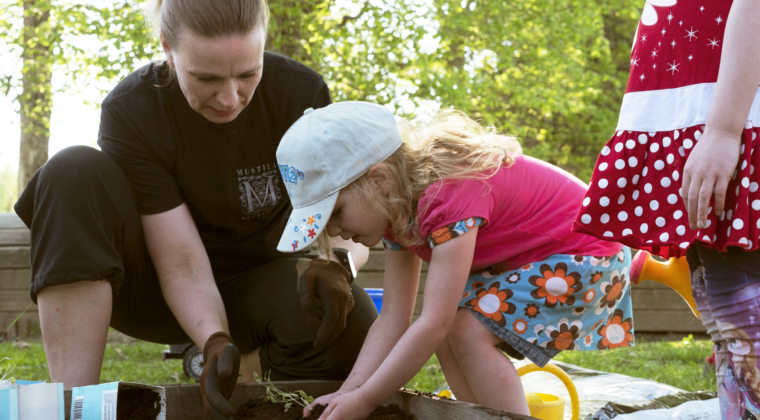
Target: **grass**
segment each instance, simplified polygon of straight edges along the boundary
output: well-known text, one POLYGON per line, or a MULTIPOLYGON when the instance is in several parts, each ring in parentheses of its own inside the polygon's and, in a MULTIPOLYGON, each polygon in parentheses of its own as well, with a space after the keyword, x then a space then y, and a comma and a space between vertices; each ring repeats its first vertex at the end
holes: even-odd
MULTIPOLYGON (((555 360, 595 370, 610 372, 648 379, 667 384, 689 391, 716 390, 715 378, 710 369, 705 375, 704 359, 710 356, 712 351, 712 343, 707 340, 696 340, 689 337, 679 341, 654 341, 641 343, 632 348, 606 351, 569 351, 561 353, 555 360)), ((437 359, 434 355, 424 369, 417 374, 406 386, 415 389, 428 392, 435 392, 445 380, 439 366, 437 359)))
MULTIPOLYGON (((656 341, 637 344, 635 348, 596 352, 578 351, 561 353, 556 360, 581 366, 587 368, 645 378, 668 384, 689 391, 714 390, 716 385, 713 374, 704 375, 703 360, 711 354, 712 342, 687 338, 679 342, 656 341)), ((161 354, 168 346, 138 341, 133 343, 111 343, 107 345, 100 382, 125 381, 155 384, 185 384, 194 382, 184 377, 180 360, 161 361, 161 354)), ((29 341, 29 348, 19 348, 17 341, 0 343, 0 361, 5 357, 10 358, 11 375, 17 379, 34 380, 49 380, 44 349, 40 341, 29 341)), ((422 370, 405 387, 427 392, 435 392, 445 381, 437 359, 434 355, 422 370)))
POLYGON ((646 342, 638 344, 632 348, 597 352, 579 351, 564 352, 559 355, 556 360, 596 370, 618 373, 630 376, 644 378, 671 385, 689 391, 716 390, 715 376, 710 368, 705 374, 705 365, 704 360, 711 355, 713 346, 711 341, 705 340, 694 340, 691 336, 675 342, 663 341, 646 342))
MULTIPOLYGON (((161 361, 161 352, 169 346, 143 342, 133 343, 107 343, 101 374, 101 383, 119 381, 123 381, 154 384, 186 384, 195 382, 184 377, 181 360, 173 360, 161 361)), ((17 379, 30 380, 50 380, 43 346, 41 341, 29 341, 29 348, 19 348, 18 343, 14 342, 0 343, 0 360, 4 357, 10 358, 11 375, 17 379)))

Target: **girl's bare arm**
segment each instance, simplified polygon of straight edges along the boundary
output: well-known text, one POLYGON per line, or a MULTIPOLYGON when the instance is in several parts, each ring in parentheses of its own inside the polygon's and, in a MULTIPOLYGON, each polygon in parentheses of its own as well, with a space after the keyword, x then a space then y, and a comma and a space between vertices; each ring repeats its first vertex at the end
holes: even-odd
POLYGON ((461 236, 439 245, 434 248, 426 282, 422 315, 401 337, 377 370, 357 392, 362 393, 366 400, 377 406, 381 404, 406 383, 420 370, 443 342, 453 322, 472 264, 478 227, 461 236))
POLYGON ((723 212, 728 184, 739 160, 739 153, 742 131, 760 83, 760 0, 734 0, 726 25, 719 74, 714 96, 709 111, 704 134, 698 142, 685 165, 682 189, 682 194, 692 229, 705 228, 710 200, 714 190, 715 198, 714 214, 719 215, 723 212))

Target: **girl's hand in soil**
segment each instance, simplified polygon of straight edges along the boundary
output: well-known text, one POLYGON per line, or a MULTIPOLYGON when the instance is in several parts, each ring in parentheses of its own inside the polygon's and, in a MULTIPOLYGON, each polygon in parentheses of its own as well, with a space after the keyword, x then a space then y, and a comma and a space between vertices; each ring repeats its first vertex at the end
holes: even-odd
POLYGON ((371 403, 360 391, 354 391, 339 396, 333 399, 327 407, 322 415, 318 420, 357 420, 364 419, 377 407, 371 403))
MULTIPOLYGON (((312 402, 310 404, 312 408, 318 405, 327 406, 336 398, 345 393, 339 390, 333 393, 324 395, 316 399, 312 402)), ((311 412, 308 408, 303 408, 303 417, 308 417, 311 412)))

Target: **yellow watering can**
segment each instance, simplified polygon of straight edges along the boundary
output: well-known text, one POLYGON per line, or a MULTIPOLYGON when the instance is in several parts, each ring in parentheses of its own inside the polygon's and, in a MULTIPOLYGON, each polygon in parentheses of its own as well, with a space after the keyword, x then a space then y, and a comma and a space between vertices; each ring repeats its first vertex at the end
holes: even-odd
POLYGON ((696 317, 701 318, 696 308, 696 304, 692 294, 691 285, 691 278, 688 263, 685 257, 677 258, 672 258, 665 262, 660 262, 656 260, 646 251, 639 251, 632 260, 630 272, 630 277, 633 284, 638 285, 641 281, 648 280, 654 281, 668 286, 677 292, 687 303, 696 317))
MULTIPOLYGON (((552 395, 540 393, 534 393, 525 391, 526 397, 531 416, 543 420, 563 420, 564 414, 565 400, 560 397, 552 395)), ((579 401, 577 391, 570 377, 561 369, 555 365, 547 364, 543 369, 534 364, 530 364, 517 369, 519 377, 535 371, 540 371, 552 373, 556 376, 563 382, 567 389, 571 399, 572 420, 578 420, 580 412, 579 401)))

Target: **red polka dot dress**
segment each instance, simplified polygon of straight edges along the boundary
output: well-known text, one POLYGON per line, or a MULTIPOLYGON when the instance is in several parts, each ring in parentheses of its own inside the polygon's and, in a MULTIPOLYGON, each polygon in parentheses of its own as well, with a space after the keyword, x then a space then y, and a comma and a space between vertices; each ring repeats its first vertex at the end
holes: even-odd
POLYGON ((756 153, 760 147, 760 95, 756 95, 743 132, 739 163, 729 184, 724 213, 716 218, 711 206, 706 228, 696 230, 690 229, 686 210, 680 192, 684 164, 702 134, 717 80, 725 26, 732 2, 724 0, 647 0, 634 40, 631 58, 629 82, 624 97, 616 132, 601 151, 586 195, 573 226, 573 230, 648 251, 666 258, 684 256, 687 248, 697 239, 707 246, 723 251, 729 246, 739 246, 749 251, 757 249, 760 241, 760 153, 756 153))

